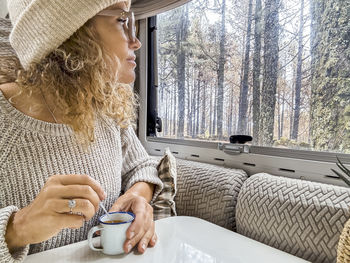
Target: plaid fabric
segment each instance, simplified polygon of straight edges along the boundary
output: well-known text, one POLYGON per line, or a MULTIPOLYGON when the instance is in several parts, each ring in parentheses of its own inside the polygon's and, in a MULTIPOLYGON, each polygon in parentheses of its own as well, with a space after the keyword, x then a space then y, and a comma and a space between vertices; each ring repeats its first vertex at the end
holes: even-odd
POLYGON ((169 149, 166 149, 164 157, 160 161, 157 167, 159 178, 163 181, 164 187, 162 191, 152 205, 154 210, 154 220, 156 220, 172 216, 176 216, 176 210, 175 205, 174 198, 176 194, 176 180, 177 176, 176 165, 176 159, 171 153, 169 149))

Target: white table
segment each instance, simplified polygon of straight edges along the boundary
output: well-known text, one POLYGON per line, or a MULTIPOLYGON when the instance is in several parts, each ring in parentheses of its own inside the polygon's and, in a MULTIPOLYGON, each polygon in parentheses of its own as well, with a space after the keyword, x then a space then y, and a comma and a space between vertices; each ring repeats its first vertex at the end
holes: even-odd
POLYGON ((94 252, 89 249, 87 241, 80 242, 66 246, 46 251, 28 256, 24 263, 59 262, 106 262, 135 263, 139 262, 146 263, 224 263, 228 262, 231 263, 257 263, 267 263, 279 262, 287 263, 308 262, 306 261, 233 232, 198 218, 179 216, 164 219, 156 221, 156 229, 159 239, 157 245, 153 248, 148 248, 144 254, 142 255, 134 251, 126 255, 110 256, 105 255, 100 252, 94 252))

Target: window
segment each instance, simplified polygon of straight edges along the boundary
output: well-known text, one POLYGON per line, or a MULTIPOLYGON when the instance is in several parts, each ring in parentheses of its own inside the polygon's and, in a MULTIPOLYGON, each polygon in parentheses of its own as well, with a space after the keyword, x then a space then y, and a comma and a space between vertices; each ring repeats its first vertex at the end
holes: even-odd
POLYGON ((207 141, 211 142, 228 141, 229 136, 235 134, 248 134, 254 136, 253 145, 295 149, 350 153, 350 26, 350 5, 348 1, 323 0, 319 1, 307 0, 248 0, 244 1, 222 0, 194 0, 187 4, 157 16, 158 100, 158 116, 162 119, 163 129, 156 136, 164 138, 207 141))

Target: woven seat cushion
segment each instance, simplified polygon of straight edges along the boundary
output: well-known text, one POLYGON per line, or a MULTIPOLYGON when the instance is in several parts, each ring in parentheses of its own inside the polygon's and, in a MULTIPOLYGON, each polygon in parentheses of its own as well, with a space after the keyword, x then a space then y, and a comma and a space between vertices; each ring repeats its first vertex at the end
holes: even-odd
POLYGON ((236 230, 235 216, 235 212, 238 194, 243 183, 247 179, 247 175, 243 170, 226 168, 219 166, 184 160, 180 159, 177 159, 177 193, 175 198, 177 214, 198 217, 216 224, 231 230, 236 230))
POLYGON ((345 222, 350 218, 350 190, 347 188, 269 175, 270 174, 261 173, 252 176, 244 183, 239 194, 236 213, 237 227, 237 232, 253 239, 313 262, 336 262, 337 244, 345 222))

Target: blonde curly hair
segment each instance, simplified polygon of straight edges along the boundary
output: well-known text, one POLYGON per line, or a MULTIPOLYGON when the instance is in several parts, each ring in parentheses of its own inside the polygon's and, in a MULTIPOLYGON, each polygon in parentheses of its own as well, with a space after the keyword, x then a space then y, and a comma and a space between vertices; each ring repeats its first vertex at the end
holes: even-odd
POLYGON ((137 99, 130 85, 126 84, 118 83, 116 71, 110 69, 117 68, 117 73, 120 65, 118 58, 109 54, 103 46, 98 34, 90 20, 59 47, 48 55, 38 63, 33 63, 28 70, 19 70, 16 82, 21 89, 20 93, 25 93, 29 95, 33 92, 40 92, 41 87, 44 87, 45 96, 49 96, 55 103, 63 114, 62 121, 73 129, 77 139, 83 146, 87 146, 95 141, 94 124, 98 116, 113 118, 121 128, 125 128, 134 122, 136 118, 136 113, 137 99))

